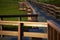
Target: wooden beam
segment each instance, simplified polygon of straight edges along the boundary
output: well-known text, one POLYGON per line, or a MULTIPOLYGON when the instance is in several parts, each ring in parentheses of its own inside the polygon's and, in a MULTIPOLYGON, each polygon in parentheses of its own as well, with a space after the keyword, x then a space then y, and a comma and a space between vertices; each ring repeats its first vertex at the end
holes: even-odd
POLYGON ((48 38, 48 37, 47 33, 42 33, 30 32, 24 32, 24 36, 27 37, 31 37, 42 38, 48 38))
POLYGON ((56 24, 54 21, 50 20, 46 21, 48 22, 49 26, 55 30, 59 33, 60 33, 60 28, 59 30, 60 25, 56 24))
POLYGON ((24 25, 24 26, 28 26, 39 27, 48 27, 47 23, 45 22, 20 22, 25 24, 24 25))
POLYGON ((17 26, 18 24, 19 23, 11 22, 7 21, 9 22, 0 22, 0 25, 10 25, 17 26))
POLYGON ((48 27, 48 26, 47 22, 29 22, 17 21, 0 21, 0 25, 11 25, 18 26, 20 24, 18 23, 23 23, 25 27, 26 26, 30 26, 39 27, 48 27))
POLYGON ((18 36, 18 32, 16 31, 0 31, 0 35, 5 35, 14 36, 18 36))
POLYGON ((19 8, 19 10, 24 11, 27 9, 25 8, 19 8))

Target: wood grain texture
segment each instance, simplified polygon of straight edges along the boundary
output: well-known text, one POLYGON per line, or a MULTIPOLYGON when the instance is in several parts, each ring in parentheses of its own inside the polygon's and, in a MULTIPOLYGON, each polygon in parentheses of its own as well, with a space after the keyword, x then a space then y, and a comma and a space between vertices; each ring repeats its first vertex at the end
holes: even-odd
POLYGON ((47 38, 48 37, 47 33, 42 33, 30 32, 24 32, 24 36, 27 37, 31 37, 42 38, 47 38))

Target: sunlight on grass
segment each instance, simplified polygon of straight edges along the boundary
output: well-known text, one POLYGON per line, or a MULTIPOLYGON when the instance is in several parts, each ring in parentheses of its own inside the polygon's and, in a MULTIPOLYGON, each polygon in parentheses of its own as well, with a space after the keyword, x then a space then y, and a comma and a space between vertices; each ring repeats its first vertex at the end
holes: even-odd
MULTIPOLYGON (((19 11, 18 8, 18 1, 22 1, 20 0, 0 0, 0 15, 4 15, 15 14, 20 14, 18 15, 22 14, 26 14, 26 11, 19 11)), ((3 18, 3 20, 13 21, 17 21, 18 20, 17 16, 16 18, 3 18)), ((17 27, 15 26, 4 26, 5 30, 7 27, 7 29, 11 28, 12 30, 13 28, 17 29, 17 27)), ((22 17, 22 21, 26 21, 28 19, 26 17, 22 17)))

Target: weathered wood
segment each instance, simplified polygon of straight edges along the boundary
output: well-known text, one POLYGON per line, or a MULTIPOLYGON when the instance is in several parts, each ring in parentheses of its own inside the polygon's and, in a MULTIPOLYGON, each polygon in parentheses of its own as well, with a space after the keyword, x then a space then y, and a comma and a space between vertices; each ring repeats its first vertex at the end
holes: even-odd
POLYGON ((47 38, 48 34, 47 36, 47 33, 42 33, 30 32, 24 32, 24 36, 27 37, 31 37, 42 38, 47 38))
POLYGON ((14 36, 18 36, 18 32, 16 31, 6 31, 2 30, 4 31, 0 31, 0 35, 5 35, 14 36))

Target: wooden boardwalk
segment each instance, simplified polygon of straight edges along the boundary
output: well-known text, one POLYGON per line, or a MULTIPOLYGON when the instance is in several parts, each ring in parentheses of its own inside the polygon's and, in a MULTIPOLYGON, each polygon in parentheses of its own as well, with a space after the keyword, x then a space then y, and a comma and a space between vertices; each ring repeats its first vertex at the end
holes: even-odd
MULTIPOLYGON (((60 40, 60 25, 59 24, 57 25, 57 23, 56 22, 52 21, 52 19, 49 18, 46 22, 32 22, 31 21, 29 22, 29 21, 27 21, 25 22, 25 21, 21 21, 21 19, 22 17, 28 17, 28 18, 32 18, 32 17, 38 17, 39 14, 37 15, 37 14, 24 14, 24 15, 0 15, 0 26, 2 27, 0 28, 0 35, 1 35, 1 37, 0 40, 25 40, 25 39, 22 38, 23 35, 24 37, 34 37, 34 38, 46 38, 47 40, 60 40), (42 32, 24 32, 24 31, 22 32, 22 28, 23 26, 25 27, 26 25, 27 27, 34 27, 35 29, 37 26, 38 28, 47 28, 47 33, 42 33, 42 32), (17 26, 18 27, 18 31, 8 31, 8 30, 4 30, 2 29, 3 26, 2 25, 12 25, 12 26, 17 26), (10 17, 18 17, 18 21, 5 21, 1 19, 9 17, 10 18, 10 17), (9 37, 8 36, 3 37, 3 35, 9 35, 9 37), (14 37, 10 37, 10 36, 14 36, 14 37), (16 35, 17 37, 15 37, 16 35)), ((28 13, 32 13, 32 11, 30 10, 30 7, 28 7, 28 10, 26 10, 28 13)), ((39 10, 39 11, 41 14, 44 14, 43 16, 45 17, 48 17, 48 16, 45 16, 45 14, 44 13, 40 12, 41 10, 39 10)), ((37 13, 36 10, 31 7, 33 9, 33 13, 37 13)), ((38 10, 37 6, 36 9, 38 10)), ((34 20, 34 19, 31 19, 31 20, 34 20)), ((34 7, 32 4, 31 5, 34 7)), ((35 2, 33 2, 34 4, 35 2)), ((31 3, 32 3, 32 0, 31 3)), ((41 20, 41 19, 38 19, 41 20)), ((26 40, 28 40, 26 39, 26 40)), ((36 3, 37 4, 37 3, 36 3)), ((30 4, 29 5, 30 5, 30 4)), ((35 6, 36 6, 36 5, 35 6)), ((30 20, 30 19, 29 20, 30 20)), ((42 39, 43 40, 43 39, 42 39)))

